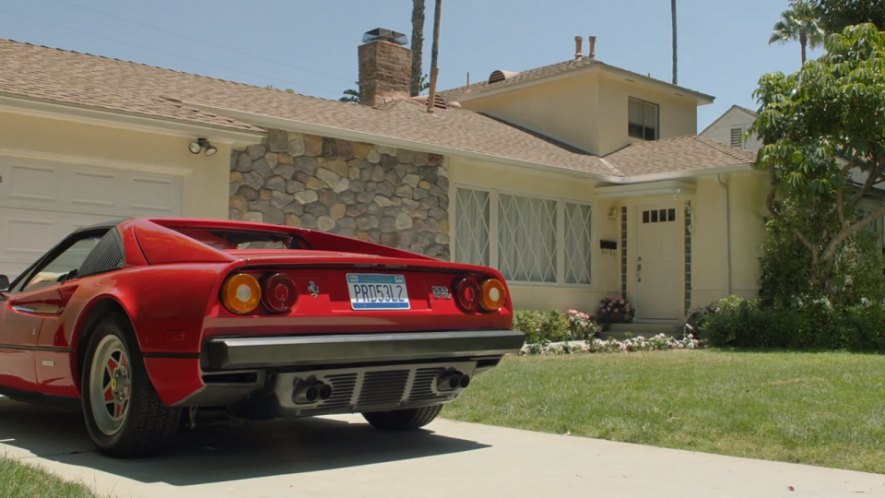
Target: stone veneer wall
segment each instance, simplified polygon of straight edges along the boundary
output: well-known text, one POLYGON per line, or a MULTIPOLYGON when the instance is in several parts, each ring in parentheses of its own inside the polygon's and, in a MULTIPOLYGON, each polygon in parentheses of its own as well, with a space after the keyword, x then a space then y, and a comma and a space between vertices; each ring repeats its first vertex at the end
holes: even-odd
POLYGON ((336 139, 271 130, 266 141, 232 153, 230 179, 230 219, 290 225, 354 237, 449 260, 448 171, 443 156, 336 139))

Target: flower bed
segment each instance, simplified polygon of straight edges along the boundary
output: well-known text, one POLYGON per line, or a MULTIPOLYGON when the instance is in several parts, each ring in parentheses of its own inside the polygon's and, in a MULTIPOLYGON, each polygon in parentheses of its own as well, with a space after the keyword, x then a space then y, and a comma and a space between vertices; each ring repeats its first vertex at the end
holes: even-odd
POLYGON ((608 353, 667 350, 696 349, 704 347, 704 343, 690 334, 683 338, 677 338, 661 334, 647 338, 642 335, 620 341, 613 338, 605 340, 595 338, 584 341, 567 341, 544 343, 528 343, 523 346, 520 355, 568 354, 583 353, 608 353))

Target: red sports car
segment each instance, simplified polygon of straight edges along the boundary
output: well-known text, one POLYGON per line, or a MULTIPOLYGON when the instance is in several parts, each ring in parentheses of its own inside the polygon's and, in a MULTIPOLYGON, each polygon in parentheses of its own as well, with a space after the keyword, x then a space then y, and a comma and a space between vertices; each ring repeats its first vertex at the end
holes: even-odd
POLYGON ((504 354, 520 349, 524 335, 512 330, 512 305, 502 276, 493 269, 447 262, 359 240, 297 228, 241 222, 187 219, 134 219, 78 229, 11 282, 0 275, 0 392, 16 399, 75 401, 82 406, 88 432, 100 450, 119 457, 154 453, 169 443, 186 419, 194 420, 198 408, 223 407, 239 416, 263 418, 361 412, 369 422, 380 429, 413 429, 429 423, 440 411, 442 404, 457 399, 476 374, 496 366, 504 354))

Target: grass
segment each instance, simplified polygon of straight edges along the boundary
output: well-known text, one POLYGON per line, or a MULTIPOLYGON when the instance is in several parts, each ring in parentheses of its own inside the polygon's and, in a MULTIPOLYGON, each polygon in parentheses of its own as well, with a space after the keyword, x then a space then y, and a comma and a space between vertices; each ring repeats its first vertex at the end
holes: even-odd
POLYGON ((664 447, 881 473, 885 473, 885 355, 867 355, 846 353, 738 352, 715 350, 699 350, 617 354, 591 354, 559 356, 508 357, 494 370, 476 378, 465 396, 445 408, 443 416, 452 419, 554 433, 576 435, 664 447))
POLYGON ((93 498, 97 496, 83 485, 69 482, 62 479, 31 465, 27 465, 5 457, 0 457, 0 495, 4 498, 93 498))

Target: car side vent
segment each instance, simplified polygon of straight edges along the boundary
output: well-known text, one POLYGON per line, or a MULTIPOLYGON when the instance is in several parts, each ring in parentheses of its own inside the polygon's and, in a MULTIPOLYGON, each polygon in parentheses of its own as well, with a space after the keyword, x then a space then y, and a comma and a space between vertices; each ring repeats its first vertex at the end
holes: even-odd
POLYGON ((116 229, 110 229, 102 238, 85 260, 78 271, 79 277, 96 274, 114 270, 122 267, 124 262, 124 258, 121 246, 122 244, 116 229))

